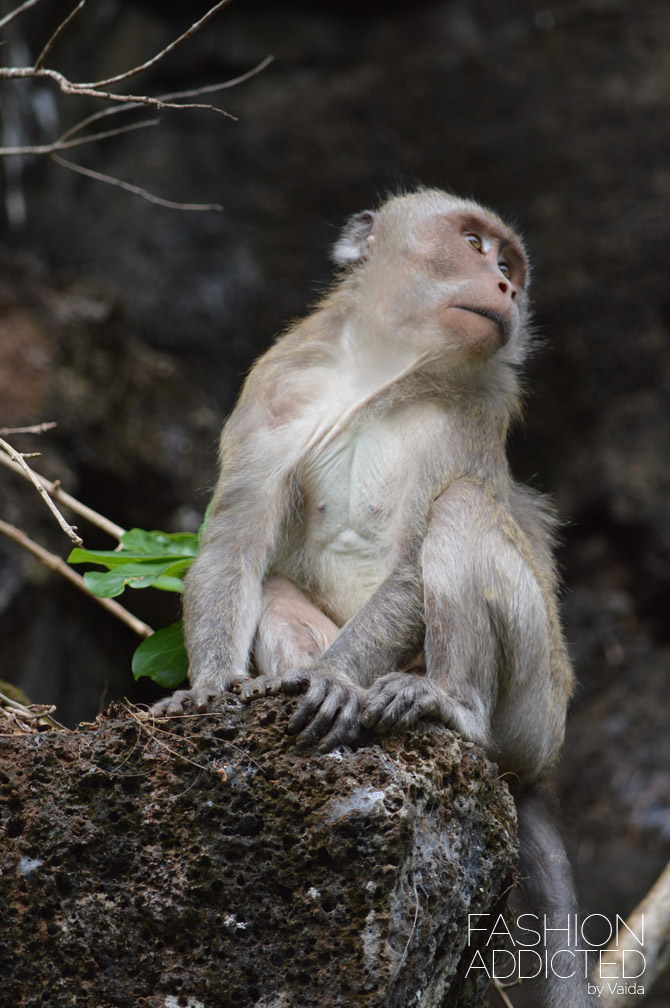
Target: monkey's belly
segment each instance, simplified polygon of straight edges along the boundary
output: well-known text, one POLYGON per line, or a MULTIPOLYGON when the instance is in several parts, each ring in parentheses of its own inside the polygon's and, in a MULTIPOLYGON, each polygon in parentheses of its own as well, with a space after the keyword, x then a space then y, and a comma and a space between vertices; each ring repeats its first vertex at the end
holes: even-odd
POLYGON ((398 501, 397 475, 402 459, 406 468, 405 435, 396 426, 385 423, 382 438, 378 423, 374 428, 344 433, 306 468, 303 475, 305 538, 303 555, 306 569, 309 573, 309 587, 326 605, 338 622, 344 622, 360 608, 390 572, 392 560, 392 532, 394 525, 394 503, 398 501))

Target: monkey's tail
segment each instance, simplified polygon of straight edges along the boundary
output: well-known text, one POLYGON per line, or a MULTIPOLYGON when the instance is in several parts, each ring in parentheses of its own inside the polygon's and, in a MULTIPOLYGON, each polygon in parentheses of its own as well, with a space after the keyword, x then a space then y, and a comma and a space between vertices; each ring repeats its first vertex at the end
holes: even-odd
POLYGON ((588 992, 588 963, 579 934, 578 910, 571 870, 559 828, 557 803, 550 789, 544 785, 518 791, 514 794, 517 809, 520 856, 519 864, 523 894, 531 914, 535 915, 534 928, 541 933, 543 945, 535 946, 543 959, 542 969, 536 981, 540 982, 545 1008, 591 1008, 593 1002, 588 992))

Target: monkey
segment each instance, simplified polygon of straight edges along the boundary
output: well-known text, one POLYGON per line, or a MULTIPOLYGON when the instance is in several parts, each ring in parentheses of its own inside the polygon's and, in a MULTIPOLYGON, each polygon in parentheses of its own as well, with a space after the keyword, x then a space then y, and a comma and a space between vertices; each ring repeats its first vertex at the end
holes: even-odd
MULTIPOLYGON (((156 715, 180 714, 189 704, 204 712, 212 698, 231 690, 245 703, 277 693, 302 695, 287 729, 299 746, 327 751, 369 734, 408 729, 424 717, 438 720, 482 747, 512 782, 519 820, 521 870, 533 908, 561 927, 576 907, 567 859, 544 786, 561 749, 574 678, 561 628, 553 550, 557 522, 552 508, 539 493, 514 481, 506 455, 508 429, 521 410, 520 369, 530 349, 529 263, 522 239, 499 216, 475 202, 434 189, 417 189, 349 218, 331 254, 338 271, 330 291, 309 315, 289 328, 253 366, 221 435, 219 477, 199 554, 185 577, 184 622, 191 686, 154 706, 156 715)), ((587 1008, 585 976, 552 980, 550 970, 544 999, 548 1008, 587 1008)), ((550 955, 565 947, 560 936, 546 947, 550 955)))

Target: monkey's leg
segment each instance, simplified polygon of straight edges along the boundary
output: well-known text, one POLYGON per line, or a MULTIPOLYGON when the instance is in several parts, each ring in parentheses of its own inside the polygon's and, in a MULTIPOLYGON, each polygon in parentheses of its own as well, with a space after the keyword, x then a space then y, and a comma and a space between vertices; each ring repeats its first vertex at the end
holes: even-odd
POLYGON ((266 695, 274 695, 280 692, 282 681, 293 670, 310 667, 330 645, 339 632, 338 626, 311 602, 291 579, 276 574, 263 581, 261 614, 252 650, 257 677, 248 682, 235 684, 231 687, 245 703, 266 695))
POLYGON ((539 785, 528 789, 512 788, 517 808, 520 853, 519 868, 522 881, 522 894, 532 916, 530 926, 540 933, 547 953, 547 965, 538 978, 546 1008, 588 1008, 594 1003, 587 991, 588 969, 587 956, 579 939, 576 896, 574 890, 571 871, 557 821, 556 801, 548 788, 539 785))

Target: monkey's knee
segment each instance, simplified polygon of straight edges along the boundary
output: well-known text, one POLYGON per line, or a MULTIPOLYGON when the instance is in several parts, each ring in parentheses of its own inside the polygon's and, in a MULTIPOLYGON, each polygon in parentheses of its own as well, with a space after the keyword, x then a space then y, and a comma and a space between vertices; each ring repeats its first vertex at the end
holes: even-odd
POLYGON ((260 673, 271 678, 284 676, 293 669, 307 667, 313 664, 331 644, 339 632, 338 627, 305 596, 292 580, 284 576, 274 575, 264 581, 262 591, 262 610, 253 649, 255 666, 260 673))

